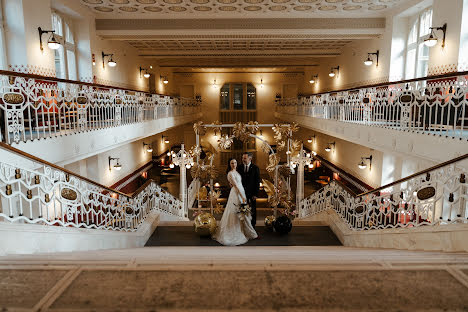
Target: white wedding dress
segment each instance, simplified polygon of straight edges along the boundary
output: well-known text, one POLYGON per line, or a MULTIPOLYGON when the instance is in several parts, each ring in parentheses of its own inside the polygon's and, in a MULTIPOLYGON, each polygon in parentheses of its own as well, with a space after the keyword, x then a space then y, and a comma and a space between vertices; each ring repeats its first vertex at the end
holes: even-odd
POLYGON ((241 175, 236 171, 230 171, 227 176, 228 180, 232 186, 227 203, 223 215, 216 232, 213 236, 213 238, 223 245, 231 246, 244 244, 250 239, 254 239, 258 237, 257 233, 251 224, 251 215, 249 214, 241 219, 239 214, 237 213, 243 198, 246 198, 245 192, 242 183, 241 175), (242 193, 238 194, 237 188, 242 193))

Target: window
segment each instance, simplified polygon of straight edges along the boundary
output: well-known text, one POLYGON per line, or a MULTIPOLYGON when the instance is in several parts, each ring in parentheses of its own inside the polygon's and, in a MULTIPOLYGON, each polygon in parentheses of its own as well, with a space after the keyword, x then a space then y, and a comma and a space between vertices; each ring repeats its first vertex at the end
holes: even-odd
POLYGON ((77 80, 76 54, 76 50, 75 46, 73 33, 72 28, 72 24, 56 13, 52 13, 52 25, 58 39, 62 44, 59 49, 55 50, 55 62, 56 76, 60 78, 70 79, 73 80, 77 80))
POLYGON ((424 44, 424 40, 429 35, 432 22, 432 8, 430 8, 413 18, 410 24, 409 34, 408 36, 406 54, 405 79, 409 79, 426 76, 428 71, 429 53, 429 48, 424 44))

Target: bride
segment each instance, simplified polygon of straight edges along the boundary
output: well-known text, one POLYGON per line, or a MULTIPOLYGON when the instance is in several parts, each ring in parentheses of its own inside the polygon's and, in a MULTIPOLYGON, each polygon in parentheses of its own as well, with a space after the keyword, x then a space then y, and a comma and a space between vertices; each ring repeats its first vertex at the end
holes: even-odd
POLYGON ((227 179, 232 187, 230 192, 227 204, 218 228, 216 232, 213 236, 213 238, 223 245, 227 245, 231 246, 244 244, 250 239, 254 239, 258 237, 257 233, 251 224, 251 217, 250 213, 244 216, 237 213, 241 203, 247 203, 245 192, 242 183, 241 175, 237 171, 237 161, 234 159, 230 159, 227 172, 227 179))

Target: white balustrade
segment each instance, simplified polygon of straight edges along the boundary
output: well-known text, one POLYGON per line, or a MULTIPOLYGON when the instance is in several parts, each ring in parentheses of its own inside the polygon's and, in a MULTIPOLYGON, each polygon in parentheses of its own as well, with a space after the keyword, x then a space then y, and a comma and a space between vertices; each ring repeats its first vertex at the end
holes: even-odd
POLYGON ((0 116, 1 140, 9 144, 38 139, 70 134, 92 130, 125 125, 164 118, 191 115, 200 111, 200 99, 178 98, 142 92, 92 86, 77 82, 61 82, 42 80, 31 78, 0 75, 0 116))
POLYGON ((390 83, 376 87, 355 89, 341 92, 332 92, 290 99, 277 99, 277 113, 305 116, 360 124, 368 126, 402 130, 434 135, 441 135, 450 137, 468 139, 468 84, 465 76, 455 76, 437 80, 422 79, 405 83, 390 83))
POLYGON ((185 213, 182 202, 158 186, 155 182, 151 181, 135 195, 131 196, 109 189, 45 163, 33 160, 26 158, 24 163, 28 163, 29 167, 19 167, 0 160, 0 220, 18 223, 33 223, 37 224, 124 231, 136 231, 151 211, 159 211, 185 219, 185 213))
MULTIPOLYGON (((370 192, 357 196, 337 181, 332 182, 301 201, 299 208, 299 217, 311 216, 329 209, 334 209, 348 225, 352 230, 362 230, 421 226, 426 225, 437 225, 459 223, 468 223, 468 171, 466 166, 457 166, 457 163, 453 162, 430 171, 415 175, 398 183, 392 184, 379 190, 370 192)), ((459 160, 468 158, 467 154, 459 160)))

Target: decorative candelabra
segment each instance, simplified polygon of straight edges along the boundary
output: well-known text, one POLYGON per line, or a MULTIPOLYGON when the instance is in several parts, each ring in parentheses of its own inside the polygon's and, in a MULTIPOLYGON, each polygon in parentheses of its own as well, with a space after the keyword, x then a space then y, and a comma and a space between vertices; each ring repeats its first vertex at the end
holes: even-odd
POLYGON ((194 162, 192 157, 186 152, 184 148, 184 144, 182 142, 181 147, 179 152, 172 155, 172 160, 173 164, 180 167, 180 193, 179 198, 183 203, 185 211, 187 209, 187 190, 186 173, 186 169, 190 169, 194 162))
POLYGON ((292 157, 291 161, 292 167, 298 166, 297 172, 297 176, 296 199, 296 208, 297 210, 300 204, 300 203, 304 197, 304 167, 305 165, 309 165, 313 160, 312 156, 304 151, 303 146, 304 145, 301 145, 301 149, 298 155, 292 157))

